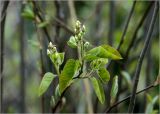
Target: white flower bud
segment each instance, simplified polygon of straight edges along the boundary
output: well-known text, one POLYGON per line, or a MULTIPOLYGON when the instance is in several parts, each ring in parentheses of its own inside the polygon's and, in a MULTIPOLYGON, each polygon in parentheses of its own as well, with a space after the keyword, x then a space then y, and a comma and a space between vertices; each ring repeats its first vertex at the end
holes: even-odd
POLYGON ((82 32, 86 32, 86 28, 84 24, 82 27, 82 32))
POLYGON ((50 55, 51 53, 49 49, 47 49, 47 55, 50 55))
POLYGON ((79 20, 77 20, 76 23, 76 27, 79 28, 81 24, 79 20))
POLYGON ((87 49, 89 46, 89 42, 85 42, 84 47, 87 49))
POLYGON ((57 50, 55 46, 53 48, 53 52, 54 54, 57 50))
POLYGON ((53 47, 52 41, 51 43, 50 41, 48 47, 53 47))

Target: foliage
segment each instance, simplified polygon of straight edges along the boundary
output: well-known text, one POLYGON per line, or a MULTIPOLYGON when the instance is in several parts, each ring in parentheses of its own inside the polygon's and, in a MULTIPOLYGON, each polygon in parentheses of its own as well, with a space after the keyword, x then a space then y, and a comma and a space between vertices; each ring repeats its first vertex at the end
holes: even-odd
MULTIPOLYGON (((61 72, 60 66, 63 62, 64 58, 64 52, 62 53, 57 52, 57 50, 55 46, 50 42, 48 46, 47 53, 51 60, 54 65, 55 69, 56 69, 59 80, 59 85, 57 86, 59 90, 56 89, 56 94, 61 94, 55 96, 59 96, 64 92, 65 92, 68 87, 73 83, 74 83, 76 79, 84 79, 82 78, 90 79, 93 86, 93 88, 99 100, 102 104, 105 102, 105 96, 103 86, 102 84, 107 84, 110 79, 110 75, 106 68, 106 64, 108 63, 108 59, 118 60, 122 58, 120 54, 117 50, 112 47, 108 45, 103 45, 96 47, 93 48, 89 50, 90 44, 89 42, 84 41, 84 35, 86 31, 84 24, 83 26, 78 20, 76 23, 75 31, 75 35, 70 37, 69 41, 66 43, 72 48, 77 48, 78 54, 78 60, 71 59, 67 60, 67 61, 62 71, 61 72), (86 69, 86 63, 90 63, 90 67, 86 69), (97 78, 95 77, 93 73, 96 73, 99 77, 97 78)), ((116 75, 113 81, 113 85, 111 95, 114 99, 116 95, 118 90, 118 78, 116 75)), ((48 81, 48 85, 46 87, 43 78, 40 86, 40 89, 44 91, 38 95, 42 95, 45 91, 53 78, 52 79, 48 81)), ((44 75, 44 78, 47 78, 47 75, 44 75)), ((54 101, 53 98, 52 96, 52 100, 54 101)))

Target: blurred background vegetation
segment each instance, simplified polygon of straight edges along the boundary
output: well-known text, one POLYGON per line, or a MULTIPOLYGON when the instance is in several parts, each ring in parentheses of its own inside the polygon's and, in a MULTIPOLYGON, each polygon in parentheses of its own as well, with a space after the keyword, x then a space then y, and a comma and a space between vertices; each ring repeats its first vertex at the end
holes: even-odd
MULTIPOLYGON (((76 18, 86 25, 87 33, 84 38, 94 45, 109 44, 116 48, 117 48, 121 39, 127 19, 133 4, 132 0, 118 1, 75 1, 71 0, 69 1, 35 1, 36 5, 41 9, 41 15, 45 22, 38 25, 35 24, 35 20, 26 18, 21 14, 27 6, 30 6, 27 1, 10 1, 6 13, 6 19, 4 33, 4 42, 3 77, 3 100, 3 112, 9 113, 26 112, 30 113, 45 112, 51 112, 50 100, 58 80, 53 81, 52 85, 44 96, 45 97, 38 97, 38 88, 42 77, 45 72, 50 71, 54 72, 54 69, 47 55, 46 49, 49 42, 44 28, 45 28, 49 36, 60 52, 65 51, 66 55, 65 61, 68 58, 77 58, 76 50, 69 48, 66 43, 72 34, 65 27, 67 27, 73 31, 76 18), (61 20, 65 26, 64 27, 56 20, 61 20)), ((117 63, 113 63, 110 68, 111 76, 118 75, 121 79, 121 85, 116 100, 117 102, 130 94, 132 89, 134 76, 138 58, 143 47, 147 32, 152 16, 154 7, 152 6, 148 12, 146 17, 136 36, 135 41, 131 49, 127 60, 125 59, 117 63), (125 63, 125 65, 121 64, 125 63)), ((90 84, 86 85, 81 81, 73 85, 67 92, 59 109, 59 112, 64 112, 83 113, 91 111, 96 112, 103 113, 108 105, 109 98, 108 95, 108 90, 109 84, 105 85, 106 91, 106 104, 100 104, 95 95, 90 84)), ((158 15, 152 36, 152 39, 146 55, 145 56, 142 67, 138 87, 138 91, 154 83, 158 75, 159 71, 159 15, 158 15)), ((124 41, 120 49, 120 53, 124 56, 129 45, 132 39, 132 37, 137 27, 147 8, 151 2, 137 1, 128 27, 124 41)), ((154 113, 158 113, 160 100, 156 99, 155 103, 151 103, 155 97, 159 96, 158 91, 158 87, 155 87, 138 95, 137 96, 136 103, 134 112, 145 112, 150 104, 151 112, 154 113)), ((127 112, 129 103, 129 99, 110 111, 112 112, 127 112)), ((1 13, 3 4, 4 6, 4 1, 2 1, 1 8, 1 13)), ((34 7, 32 4, 30 8, 34 7)))

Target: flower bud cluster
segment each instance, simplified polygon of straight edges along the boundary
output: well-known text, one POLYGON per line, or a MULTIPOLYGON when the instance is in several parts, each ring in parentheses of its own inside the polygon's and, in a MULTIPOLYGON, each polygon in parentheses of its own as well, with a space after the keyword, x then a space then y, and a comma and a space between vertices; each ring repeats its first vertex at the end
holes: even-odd
MULTIPOLYGON (((60 68, 58 67, 63 63, 64 59, 64 53, 61 53, 57 52, 57 50, 55 46, 56 45, 54 45, 50 42, 48 46, 47 53, 47 54, 50 58, 51 60, 54 64, 56 68, 60 68)), ((57 71, 58 71, 58 70, 57 69, 57 71)))
POLYGON ((75 35, 70 37, 69 42, 68 40, 68 45, 73 48, 76 48, 79 41, 80 42, 81 42, 84 35, 86 31, 86 30, 85 26, 80 23, 80 21, 78 21, 76 22, 75 31, 75 35))
POLYGON ((47 55, 49 55, 53 54, 57 52, 57 50, 55 46, 56 45, 51 44, 53 43, 51 41, 48 46, 47 53, 47 55))
POLYGON ((89 42, 85 42, 84 44, 84 48, 87 49, 89 48, 90 43, 89 42))

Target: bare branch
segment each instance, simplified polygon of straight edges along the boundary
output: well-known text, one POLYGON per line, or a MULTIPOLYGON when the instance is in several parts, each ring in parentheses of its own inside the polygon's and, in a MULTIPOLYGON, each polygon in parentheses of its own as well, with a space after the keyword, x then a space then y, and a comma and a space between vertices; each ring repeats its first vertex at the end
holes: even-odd
MULTIPOLYGON (((37 15, 41 22, 45 21, 44 20, 42 16, 41 15, 38 5, 37 6, 36 1, 33 0, 32 2, 34 7, 34 13, 37 15)), ((46 27, 44 27, 43 30, 45 34, 46 35, 49 42, 51 42, 49 41, 53 42, 50 36, 49 35, 49 34, 46 27)))
POLYGON ((127 19, 124 29, 123 34, 122 34, 120 42, 117 48, 117 50, 121 50, 120 49, 124 41, 125 36, 129 25, 129 23, 131 19, 131 17, 135 8, 136 2, 137 1, 134 1, 130 12, 127 19))
MULTIPOLYGON (((131 95, 128 96, 121 100, 113 104, 113 105, 104 111, 107 113, 109 113, 113 108, 118 106, 120 104, 130 99, 131 97, 131 95)), ((159 85, 154 86, 154 84, 151 85, 137 92, 136 91, 136 95, 137 95, 150 89, 159 85)))
POLYGON ((1 30, 0 45, 1 45, 0 48, 0 112, 3 112, 3 80, 4 82, 3 77, 3 68, 4 60, 3 62, 4 52, 4 34, 5 30, 4 32, 5 27, 6 15, 6 11, 9 4, 9 1, 4 1, 4 3, 1 14, 2 18, 1 16, 1 30))
POLYGON ((116 14, 115 7, 115 1, 110 1, 110 7, 109 11, 110 9, 109 15, 110 19, 109 20, 109 26, 108 39, 109 42, 108 42, 111 46, 113 44, 114 38, 113 40, 114 36, 115 22, 115 12, 116 14))
POLYGON ((149 13, 150 10, 154 2, 151 2, 145 12, 138 25, 137 28, 136 28, 134 33, 131 39, 132 39, 130 43, 128 48, 127 49, 125 56, 126 60, 128 58, 130 51, 134 44, 136 40, 137 36, 137 34, 139 30, 144 22, 144 21, 149 13))
POLYGON ((137 66, 136 71, 134 77, 135 78, 133 86, 132 94, 129 107, 128 112, 131 113, 133 112, 136 98, 136 92, 139 80, 139 76, 141 69, 141 68, 145 54, 146 54, 147 50, 148 47, 150 42, 152 33, 153 31, 154 25, 156 21, 156 17, 158 13, 159 7, 157 2, 155 2, 155 7, 153 15, 150 26, 148 32, 145 42, 144 47, 141 52, 140 55, 137 66))

